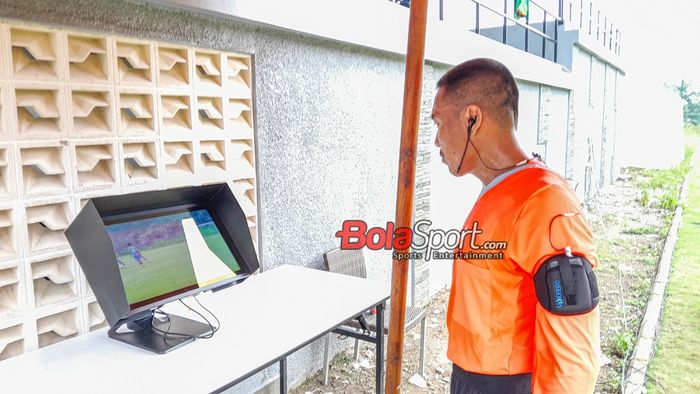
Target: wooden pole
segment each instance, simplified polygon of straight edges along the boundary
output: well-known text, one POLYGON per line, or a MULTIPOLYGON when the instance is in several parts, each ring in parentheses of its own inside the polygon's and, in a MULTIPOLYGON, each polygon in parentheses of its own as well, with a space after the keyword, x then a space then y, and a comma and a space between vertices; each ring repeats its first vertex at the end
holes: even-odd
MULTIPOLYGON (((420 113, 427 13, 427 0, 412 0, 410 4, 410 16, 408 33, 401 137, 397 191, 395 228, 412 227, 417 144, 420 113)), ((410 260, 400 260, 394 259, 392 265, 392 276, 389 330, 387 348, 387 362, 385 388, 387 394, 398 393, 401 380, 405 314, 407 291, 408 267, 410 260)), ((410 248, 396 251, 401 253, 410 252, 410 248)))

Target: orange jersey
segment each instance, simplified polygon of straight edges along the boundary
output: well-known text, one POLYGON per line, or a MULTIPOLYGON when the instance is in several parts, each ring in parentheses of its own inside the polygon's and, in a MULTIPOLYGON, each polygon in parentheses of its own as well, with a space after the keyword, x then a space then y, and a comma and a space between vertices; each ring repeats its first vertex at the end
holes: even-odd
POLYGON ((565 179, 546 167, 538 160, 532 160, 525 165, 500 176, 484 189, 463 226, 465 230, 477 228, 483 232, 472 235, 474 243, 492 247, 500 241, 507 242, 504 250, 471 249, 469 238, 458 252, 462 252, 464 258, 455 258, 452 274, 452 284, 447 312, 448 342, 448 358, 465 371, 489 375, 511 375, 532 372, 532 393, 593 393, 599 367, 599 321, 598 308, 580 315, 559 315, 546 310, 536 298, 533 276, 541 264, 549 257, 563 253, 563 248, 570 245, 573 254, 585 257, 595 269, 598 263, 593 251, 593 237, 581 213, 581 205, 565 179), (500 257, 486 259, 473 253, 503 252, 500 257), (563 214, 567 214, 566 220, 553 220, 563 214))

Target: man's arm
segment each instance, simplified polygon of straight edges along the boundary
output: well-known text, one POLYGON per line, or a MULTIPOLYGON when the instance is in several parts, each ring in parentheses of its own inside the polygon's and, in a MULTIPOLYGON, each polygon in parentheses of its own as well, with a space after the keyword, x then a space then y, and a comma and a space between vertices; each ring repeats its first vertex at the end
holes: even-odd
POLYGON ((553 314, 538 304, 536 308, 535 355, 532 385, 532 393, 553 393, 588 394, 593 393, 599 369, 598 355, 599 341, 598 308, 586 314, 569 316, 553 314))
POLYGON ((540 288, 534 309, 535 323, 533 378, 532 393, 558 393, 587 394, 593 392, 599 369, 599 316, 597 307, 590 300, 591 295, 581 285, 591 279, 595 286, 595 277, 584 276, 586 264, 590 270, 599 263, 593 252, 593 237, 580 211, 580 206, 573 195, 567 189, 553 184, 533 195, 524 206, 516 222, 509 246, 514 262, 527 273, 535 288, 540 288), (565 257, 566 246, 570 248, 573 259, 558 260, 563 264, 551 264, 553 256, 565 257), (572 286, 579 290, 573 299, 567 299, 567 290, 573 294, 572 286))

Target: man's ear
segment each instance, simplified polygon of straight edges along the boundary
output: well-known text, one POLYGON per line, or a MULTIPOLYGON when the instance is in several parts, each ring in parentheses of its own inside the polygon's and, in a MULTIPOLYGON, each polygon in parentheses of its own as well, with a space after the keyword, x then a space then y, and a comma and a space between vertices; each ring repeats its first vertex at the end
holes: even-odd
POLYGON ((461 114, 461 120, 464 125, 465 130, 471 125, 472 136, 477 132, 480 127, 482 123, 482 115, 481 108, 477 105, 471 104, 464 108, 461 114))

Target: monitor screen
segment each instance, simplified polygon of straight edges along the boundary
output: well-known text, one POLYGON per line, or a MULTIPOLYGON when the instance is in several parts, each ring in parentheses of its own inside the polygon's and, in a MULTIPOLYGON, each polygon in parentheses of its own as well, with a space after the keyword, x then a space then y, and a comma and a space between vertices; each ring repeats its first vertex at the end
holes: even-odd
POLYGON ((173 212, 137 216, 105 226, 112 241, 127 299, 132 309, 188 291, 200 288, 234 277, 241 269, 222 235, 207 209, 180 210, 173 212))

